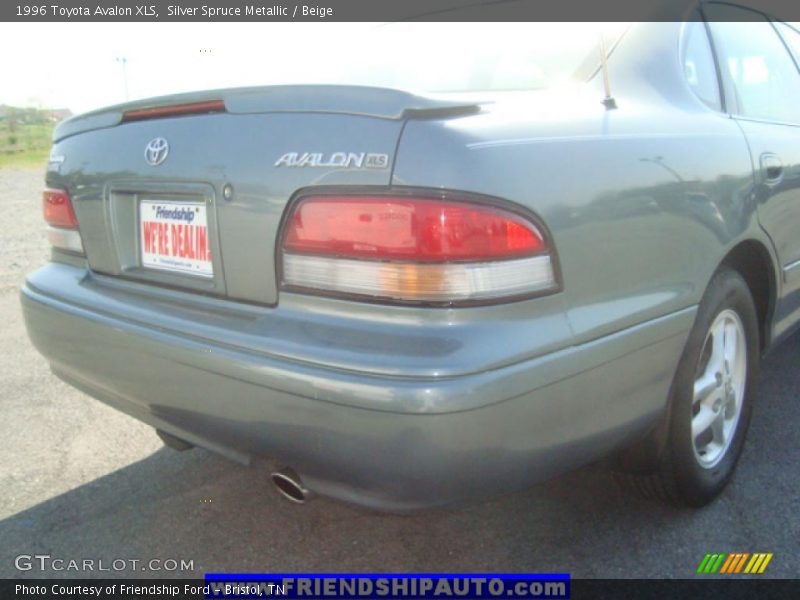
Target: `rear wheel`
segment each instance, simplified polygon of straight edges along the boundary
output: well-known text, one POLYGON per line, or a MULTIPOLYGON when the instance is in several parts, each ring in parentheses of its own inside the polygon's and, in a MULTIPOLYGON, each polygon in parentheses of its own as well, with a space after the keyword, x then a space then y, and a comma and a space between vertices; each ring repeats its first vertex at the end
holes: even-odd
POLYGON ((648 495, 656 495, 682 505, 703 506, 718 496, 730 479, 741 454, 752 411, 752 398, 759 360, 759 332, 755 306, 748 286, 736 271, 724 266, 715 274, 700 304, 695 322, 673 380, 665 441, 650 473, 636 475, 637 486, 648 495))
POLYGON ((738 313, 730 309, 725 309, 716 316, 707 334, 697 370, 693 388, 691 426, 691 434, 695 459, 700 466, 706 469, 712 469, 723 460, 734 438, 742 411, 747 374, 747 357, 744 327, 738 313))

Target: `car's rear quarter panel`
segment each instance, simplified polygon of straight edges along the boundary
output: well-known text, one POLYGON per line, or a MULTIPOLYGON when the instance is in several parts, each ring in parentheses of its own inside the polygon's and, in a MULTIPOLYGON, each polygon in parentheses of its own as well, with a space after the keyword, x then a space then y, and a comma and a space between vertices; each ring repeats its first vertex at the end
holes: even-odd
POLYGON ((743 239, 757 239, 768 248, 772 246, 758 224, 755 209, 752 165, 748 145, 736 122, 699 104, 682 79, 678 53, 676 24, 659 23, 634 29, 621 52, 610 63, 612 90, 617 90, 618 109, 607 110, 602 104, 602 86, 547 95, 540 99, 524 95, 488 106, 482 114, 446 121, 412 121, 404 129, 393 178, 394 185, 424 185, 490 194, 524 205, 540 216, 552 234, 563 279, 564 301, 576 344, 698 303, 714 270, 731 247, 743 239), (427 156, 430 148, 438 149, 435 161, 427 156), (648 52, 662 59, 648 62, 648 52))

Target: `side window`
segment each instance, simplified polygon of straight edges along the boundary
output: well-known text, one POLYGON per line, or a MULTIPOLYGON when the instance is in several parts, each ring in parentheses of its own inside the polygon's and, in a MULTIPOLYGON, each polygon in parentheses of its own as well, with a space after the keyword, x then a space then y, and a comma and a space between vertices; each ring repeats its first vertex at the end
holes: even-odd
POLYGON ((800 123, 800 76, 792 58, 770 22, 760 13, 728 5, 710 4, 706 9, 723 77, 736 101, 730 108, 742 116, 770 120, 800 123))
POLYGON ((783 38, 794 53, 796 60, 800 61, 800 34, 797 28, 798 24, 791 26, 777 21, 776 26, 780 31, 783 38))
POLYGON ((716 110, 721 110, 720 94, 716 69, 704 22, 697 20, 686 22, 682 42, 682 59, 685 77, 690 87, 700 100, 710 107, 716 110))

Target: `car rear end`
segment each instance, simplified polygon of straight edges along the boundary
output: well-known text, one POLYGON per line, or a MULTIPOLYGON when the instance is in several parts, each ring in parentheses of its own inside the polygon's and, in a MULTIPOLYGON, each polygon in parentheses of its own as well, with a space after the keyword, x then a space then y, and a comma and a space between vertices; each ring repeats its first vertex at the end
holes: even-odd
MULTIPOLYGON (((53 261, 30 275, 20 295, 29 335, 56 375, 85 392, 155 427, 168 438, 206 447, 245 463, 264 456, 290 468, 305 489, 378 508, 403 509, 430 506, 516 489, 599 456, 646 430, 660 413, 691 313, 654 321, 648 326, 575 345, 563 298, 557 238, 533 207, 517 199, 430 184, 407 185, 393 173, 408 124, 433 122, 438 131, 486 109, 479 101, 436 98, 381 88, 290 86, 183 95, 115 107, 69 120, 57 129, 42 199, 53 261)), ((450 141, 430 150, 429 161, 446 150, 450 141)))

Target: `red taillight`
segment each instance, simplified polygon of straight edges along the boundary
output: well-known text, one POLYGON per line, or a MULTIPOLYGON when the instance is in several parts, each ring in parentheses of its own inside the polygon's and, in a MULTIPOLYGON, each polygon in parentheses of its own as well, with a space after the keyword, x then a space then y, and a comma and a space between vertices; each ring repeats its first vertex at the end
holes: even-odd
POLYGON ((310 196, 303 198, 294 205, 285 225, 282 260, 283 282, 288 288, 393 300, 450 304, 465 301, 490 301, 551 291, 557 288, 550 248, 539 227, 526 217, 491 204, 460 199, 371 195, 310 196))
POLYGON ((489 206, 453 201, 373 196, 306 197, 297 205, 287 226, 284 248, 289 252, 332 255, 344 257, 423 262, 478 261, 516 258, 540 254, 546 248, 542 236, 533 224, 514 213, 489 206))
POLYGON ((141 120, 198 114, 205 114, 225 111, 225 105, 223 100, 212 100, 210 101, 198 102, 148 108, 125 111, 122 118, 123 121, 128 121, 141 120))
POLYGON ((72 206, 70 198, 66 190, 55 189, 45 189, 43 193, 43 208, 44 218, 48 225, 55 227, 69 229, 78 229, 78 224, 72 206))
POLYGON ((44 218, 47 224, 47 235, 51 245, 58 249, 80 254, 84 253, 82 241, 78 228, 78 224, 68 192, 60 189, 45 189, 43 193, 43 210, 44 218))

